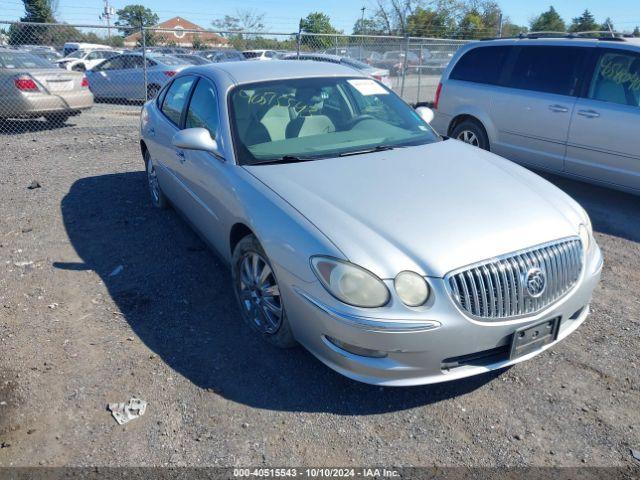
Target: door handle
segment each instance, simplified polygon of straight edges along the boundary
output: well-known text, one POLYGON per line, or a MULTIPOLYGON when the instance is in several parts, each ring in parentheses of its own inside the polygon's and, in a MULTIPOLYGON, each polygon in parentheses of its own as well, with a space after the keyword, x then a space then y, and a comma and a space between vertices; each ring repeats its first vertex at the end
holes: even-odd
POLYGON ((185 155, 183 151, 176 151, 176 156, 177 156, 180 163, 184 163, 186 159, 185 155))
POLYGON ((561 105, 555 104, 549 106, 549 110, 553 111, 551 112, 562 113, 566 113, 570 110, 568 108, 561 105))
POLYGON ((599 113, 593 110, 578 110, 577 114, 587 118, 596 118, 601 117, 599 113))
POLYGON ((149 135, 151 136, 155 136, 155 128, 151 127, 148 130, 149 135))

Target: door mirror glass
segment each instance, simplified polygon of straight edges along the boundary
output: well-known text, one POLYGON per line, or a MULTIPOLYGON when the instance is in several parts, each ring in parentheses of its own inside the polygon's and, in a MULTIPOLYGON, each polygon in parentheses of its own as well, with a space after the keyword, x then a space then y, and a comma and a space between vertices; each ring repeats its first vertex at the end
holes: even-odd
POLYGON ((190 150, 203 151, 211 153, 217 157, 223 157, 216 141, 211 136, 208 130, 204 128, 190 128, 179 131, 173 136, 172 143, 174 147, 190 150))
POLYGON ((421 106, 416 108, 416 112, 426 123, 430 124, 434 117, 434 113, 432 109, 429 108, 424 106, 421 106))

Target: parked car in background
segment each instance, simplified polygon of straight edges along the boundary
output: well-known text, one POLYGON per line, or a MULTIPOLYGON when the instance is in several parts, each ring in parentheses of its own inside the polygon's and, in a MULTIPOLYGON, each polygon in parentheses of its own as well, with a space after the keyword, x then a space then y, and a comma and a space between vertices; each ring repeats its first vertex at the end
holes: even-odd
POLYGON ((78 114, 92 107, 93 103, 93 96, 89 89, 86 77, 81 73, 61 70, 54 64, 40 57, 24 51, 8 49, 0 49, 0 99, 0 118, 33 118, 44 117, 49 121, 59 123, 66 121, 68 117, 78 114))
POLYGON ((35 49, 33 50, 29 50, 29 53, 44 59, 55 64, 57 60, 63 58, 61 54, 57 52, 46 49, 35 49))
POLYGON ((369 77, 339 64, 276 61, 255 63, 241 62, 195 67, 178 74, 158 97, 144 105, 140 125, 141 146, 152 204, 159 208, 174 205, 231 267, 231 282, 242 318, 257 336, 281 348, 300 343, 329 367, 357 381, 389 386, 403 386, 450 381, 506 367, 534 357, 573 333, 588 317, 592 293, 600 278, 603 260, 584 208, 555 186, 512 162, 457 141, 442 139, 397 95, 369 77))
POLYGON ((448 50, 422 49, 422 60, 420 66, 421 71, 424 73, 441 73, 448 65, 453 58, 454 52, 448 50))
POLYGON ((391 75, 401 75, 405 66, 408 71, 415 71, 420 63, 420 59, 415 53, 410 51, 406 53, 402 51, 388 51, 383 54, 381 59, 377 61, 374 65, 380 68, 388 69, 391 75), (406 57, 406 66, 405 63, 405 55, 406 57))
POLYGON ((112 48, 106 45, 96 44, 77 42, 68 42, 65 43, 62 51, 62 55, 66 57, 70 54, 78 50, 92 50, 97 49, 108 50, 112 48))
MULTIPOLYGON (((171 47, 165 46, 157 47, 147 47, 146 49, 147 53, 156 54, 168 55, 185 54, 189 54, 193 52, 187 48, 181 47, 171 47)), ((134 51, 142 52, 143 48, 138 48, 134 51)))
POLYGON ((259 50, 247 50, 242 52, 243 56, 248 60, 272 60, 278 56, 278 52, 274 50, 267 50, 261 49, 263 50, 257 49, 259 50))
POLYGON ((246 60, 245 56, 239 51, 232 49, 210 49, 197 52, 197 55, 201 56, 206 59, 213 63, 217 63, 235 61, 242 61, 246 60))
POLYGON ((436 99, 436 114, 433 125, 442 133, 491 151, 528 166, 640 194, 640 53, 640 40, 621 38, 524 38, 478 42, 461 48, 443 75, 436 99))
MULTIPOLYGON (((109 59, 92 69, 86 72, 91 90, 97 99, 111 99, 140 101, 145 99, 145 87, 143 66, 144 59, 142 53, 132 52, 109 59)), ((146 98, 154 98, 165 83, 180 71, 190 65, 184 60, 168 55, 146 54, 147 68, 147 87, 146 98)))
POLYGON ((176 58, 180 59, 184 61, 190 65, 202 65, 212 63, 211 61, 201 56, 194 54, 173 54, 172 56, 176 58))
POLYGON ((314 53, 290 53, 281 57, 280 60, 308 60, 340 64, 353 68, 381 82, 390 88, 391 88, 391 82, 389 78, 389 71, 381 68, 373 67, 363 62, 347 57, 342 57, 328 54, 314 53))
POLYGON ((78 50, 61 59, 56 60, 57 65, 62 68, 69 70, 80 71, 85 71, 95 67, 107 59, 112 58, 122 53, 116 50, 106 50, 96 49, 94 50, 78 50))

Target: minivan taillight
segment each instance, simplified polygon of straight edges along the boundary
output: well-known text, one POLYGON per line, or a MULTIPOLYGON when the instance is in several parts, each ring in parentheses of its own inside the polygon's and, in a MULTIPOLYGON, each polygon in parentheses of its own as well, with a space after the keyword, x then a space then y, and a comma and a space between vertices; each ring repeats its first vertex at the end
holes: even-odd
POLYGON ((20 76, 14 79, 14 84, 18 90, 27 92, 30 91, 38 91, 39 88, 36 82, 31 77, 24 75, 26 76, 20 76))
POLYGON ((163 72, 166 76, 171 77, 175 76, 177 72, 175 71, 165 71, 163 72))
POLYGON ((87 77, 85 76, 84 75, 81 81, 81 87, 86 88, 90 87, 89 86, 89 82, 87 77))
POLYGON ((442 89, 442 83, 440 82, 437 87, 435 95, 433 107, 437 111, 439 102, 442 89))

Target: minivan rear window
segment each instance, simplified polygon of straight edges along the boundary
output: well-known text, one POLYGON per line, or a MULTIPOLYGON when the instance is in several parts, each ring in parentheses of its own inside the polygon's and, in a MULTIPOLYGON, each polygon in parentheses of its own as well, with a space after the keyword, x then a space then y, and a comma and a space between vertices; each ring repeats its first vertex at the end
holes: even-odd
POLYGON ((478 83, 493 84, 497 84, 511 47, 507 46, 488 46, 475 48, 469 51, 462 56, 456 64, 449 77, 451 79, 478 83))
POLYGON ((545 46, 522 46, 508 79, 506 79, 505 86, 515 88, 564 95, 575 95, 578 81, 588 49, 577 47, 545 46))

